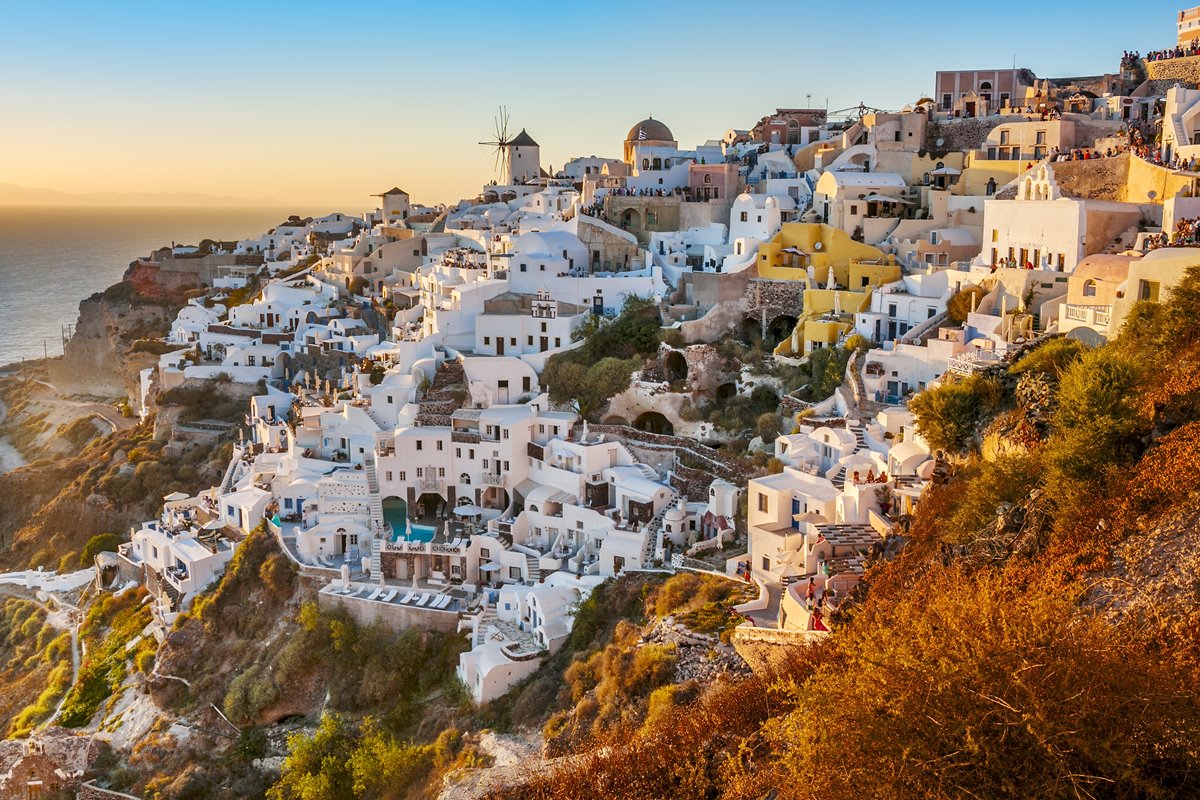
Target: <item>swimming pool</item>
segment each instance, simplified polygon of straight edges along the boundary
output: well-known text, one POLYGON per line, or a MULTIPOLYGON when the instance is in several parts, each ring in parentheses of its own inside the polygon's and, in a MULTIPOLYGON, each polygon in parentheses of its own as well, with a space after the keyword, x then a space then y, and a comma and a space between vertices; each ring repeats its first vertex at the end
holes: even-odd
POLYGON ((428 542, 432 541, 436 533, 436 528, 429 526, 410 524, 409 529, 408 540, 418 542, 428 542))

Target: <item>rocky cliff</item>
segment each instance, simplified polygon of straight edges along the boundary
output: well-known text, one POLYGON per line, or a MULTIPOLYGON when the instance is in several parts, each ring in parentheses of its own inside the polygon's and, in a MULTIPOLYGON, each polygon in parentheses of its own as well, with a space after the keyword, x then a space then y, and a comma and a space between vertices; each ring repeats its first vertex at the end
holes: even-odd
POLYGON ((82 394, 109 397, 137 397, 140 370, 157 363, 157 357, 150 353, 133 351, 137 340, 164 336, 191 290, 197 288, 194 277, 182 281, 175 272, 166 281, 156 264, 139 260, 131 263, 121 282, 82 301, 74 335, 64 349, 64 356, 49 363, 50 380, 65 394, 82 394))

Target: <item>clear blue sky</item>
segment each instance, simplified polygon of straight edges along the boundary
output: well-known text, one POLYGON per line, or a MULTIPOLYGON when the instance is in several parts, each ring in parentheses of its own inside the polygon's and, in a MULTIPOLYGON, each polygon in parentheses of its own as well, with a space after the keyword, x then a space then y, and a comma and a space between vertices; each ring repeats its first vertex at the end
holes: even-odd
POLYGON ((930 92, 935 70, 1024 66, 1045 77, 1115 72, 1122 49, 1148 50, 1173 44, 1176 2, 1070 4, 1016 0, 1001 6, 955 2, 834 4, 634 1, 406 2, 351 4, 243 2, 9 3, 5 9, 0 88, 0 182, 73 191, 192 191, 351 209, 371 204, 367 194, 399 185, 424 202, 447 201, 474 194, 492 175, 492 156, 475 143, 489 137, 497 105, 505 104, 516 128, 526 127, 542 146, 543 163, 558 166, 574 155, 620 155, 621 141, 631 124, 651 113, 668 124, 684 147, 718 137, 729 127, 748 127, 778 106, 818 105, 838 109, 859 103, 892 110, 930 92))

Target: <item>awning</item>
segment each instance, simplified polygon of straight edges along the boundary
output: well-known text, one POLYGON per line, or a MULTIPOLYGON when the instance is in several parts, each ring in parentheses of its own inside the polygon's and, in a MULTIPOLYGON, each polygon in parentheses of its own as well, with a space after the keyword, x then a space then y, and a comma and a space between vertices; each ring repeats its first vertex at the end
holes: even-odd
POLYGON ((465 504, 456 507, 453 509, 453 513, 459 516, 472 516, 482 514, 483 510, 481 507, 473 504, 465 504))
POLYGON ((863 200, 870 202, 883 202, 903 204, 912 204, 911 202, 898 197, 889 196, 873 193, 864 197, 863 200))
POLYGON ((189 495, 183 492, 177 491, 167 495, 162 499, 166 502, 173 502, 181 500, 188 499, 189 495))
POLYGON ((485 572, 497 570, 501 568, 500 564, 493 562, 488 562, 480 567, 480 570, 485 572))
POLYGON ((944 166, 931 171, 930 175, 935 175, 956 176, 961 175, 961 171, 951 167, 946 167, 944 166))

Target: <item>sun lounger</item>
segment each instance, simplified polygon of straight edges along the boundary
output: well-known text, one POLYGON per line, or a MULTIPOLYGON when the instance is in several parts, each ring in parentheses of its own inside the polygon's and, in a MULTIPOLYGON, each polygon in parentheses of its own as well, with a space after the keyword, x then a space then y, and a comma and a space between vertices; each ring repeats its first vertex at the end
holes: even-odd
POLYGON ((381 598, 382 602, 391 603, 398 593, 398 589, 391 589, 385 596, 381 598))
POLYGON ((365 591, 369 587, 361 586, 360 587, 356 587, 355 591, 350 596, 355 597, 361 596, 365 591))
POLYGON ((402 604, 407 604, 411 602, 415 596, 415 592, 409 591, 403 598, 400 602, 402 604))
POLYGON ((377 599, 382 594, 384 590, 381 588, 376 588, 367 599, 372 601, 377 599))
POLYGON ((425 606, 430 599, 431 595, 427 593, 423 593, 416 603, 417 606, 425 606))
POLYGON ((445 609, 453 601, 453 597, 447 595, 443 595, 437 602, 435 607, 439 609, 445 609))

